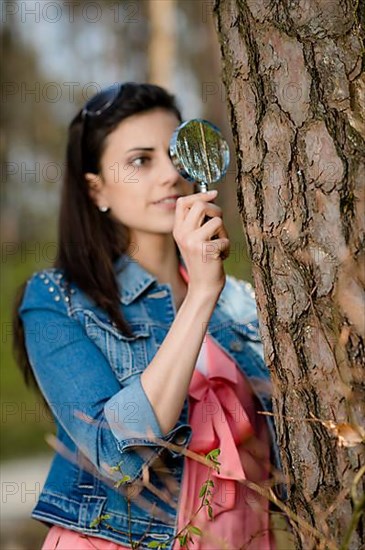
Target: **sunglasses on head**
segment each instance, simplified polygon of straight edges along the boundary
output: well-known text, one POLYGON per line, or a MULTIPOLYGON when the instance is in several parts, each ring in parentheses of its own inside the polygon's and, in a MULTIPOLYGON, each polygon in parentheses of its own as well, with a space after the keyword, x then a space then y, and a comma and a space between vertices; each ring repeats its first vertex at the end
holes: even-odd
POLYGON ((87 101, 82 110, 81 116, 83 120, 88 116, 99 116, 111 107, 114 103, 120 94, 124 86, 124 85, 120 83, 116 83, 112 85, 105 88, 99 92, 94 96, 87 101))
POLYGON ((81 112, 81 118, 83 122, 81 134, 81 153, 83 174, 89 171, 86 161, 87 157, 85 143, 85 128, 88 117, 96 117, 101 115, 110 109, 122 92, 124 85, 120 83, 116 83, 105 88, 87 101, 81 112))

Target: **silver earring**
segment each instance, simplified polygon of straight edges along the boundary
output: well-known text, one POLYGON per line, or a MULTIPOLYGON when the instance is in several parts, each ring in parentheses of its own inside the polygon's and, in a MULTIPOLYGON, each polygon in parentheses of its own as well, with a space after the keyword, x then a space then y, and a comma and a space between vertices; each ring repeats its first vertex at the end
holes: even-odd
POLYGON ((108 211, 109 209, 110 208, 106 206, 103 206, 99 207, 99 210, 104 213, 108 211))

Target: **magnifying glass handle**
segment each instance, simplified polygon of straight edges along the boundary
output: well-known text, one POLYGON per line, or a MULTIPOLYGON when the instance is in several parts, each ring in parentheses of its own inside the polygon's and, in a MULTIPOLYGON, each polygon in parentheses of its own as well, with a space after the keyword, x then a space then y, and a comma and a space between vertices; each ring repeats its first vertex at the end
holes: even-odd
MULTIPOLYGON (((206 183, 204 182, 199 182, 199 191, 203 193, 209 192, 208 191, 208 187, 206 183)), ((210 220, 212 218, 206 215, 204 218, 203 223, 203 224, 210 220)), ((218 235, 213 235, 211 239, 212 240, 218 239, 218 235)))

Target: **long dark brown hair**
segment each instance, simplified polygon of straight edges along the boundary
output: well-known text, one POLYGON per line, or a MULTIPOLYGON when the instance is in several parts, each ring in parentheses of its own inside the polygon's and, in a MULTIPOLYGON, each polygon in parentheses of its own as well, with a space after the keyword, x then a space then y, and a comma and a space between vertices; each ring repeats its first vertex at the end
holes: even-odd
MULTIPOLYGON (((119 304, 119 290, 112 264, 130 245, 128 228, 121 223, 115 221, 106 213, 100 212, 90 197, 83 167, 87 160, 88 170, 98 175, 101 169, 100 163, 107 137, 123 120, 132 115, 157 108, 163 108, 174 113, 181 122, 182 117, 173 95, 157 85, 130 82, 123 85, 121 93, 110 109, 100 116, 87 117, 87 124, 84 129, 84 159, 81 153, 81 140, 84 123, 81 110, 69 124, 66 154, 66 167, 62 187, 60 208, 58 222, 58 237, 57 256, 52 266, 63 270, 65 278, 72 281, 108 313, 120 331, 130 336, 132 331, 123 317, 119 304)), ((13 312, 13 352, 24 378, 26 385, 39 389, 30 364, 25 345, 24 330, 18 312, 26 286, 26 281, 19 288, 16 294, 13 312)))

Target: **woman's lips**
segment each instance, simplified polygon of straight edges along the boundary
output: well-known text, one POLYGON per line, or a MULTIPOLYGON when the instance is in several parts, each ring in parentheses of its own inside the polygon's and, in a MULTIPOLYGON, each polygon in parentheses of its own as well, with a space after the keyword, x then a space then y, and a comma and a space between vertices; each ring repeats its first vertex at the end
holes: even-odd
POLYGON ((172 200, 164 201, 161 201, 156 203, 152 203, 156 206, 162 208, 166 210, 175 210, 176 206, 176 199, 172 200))

